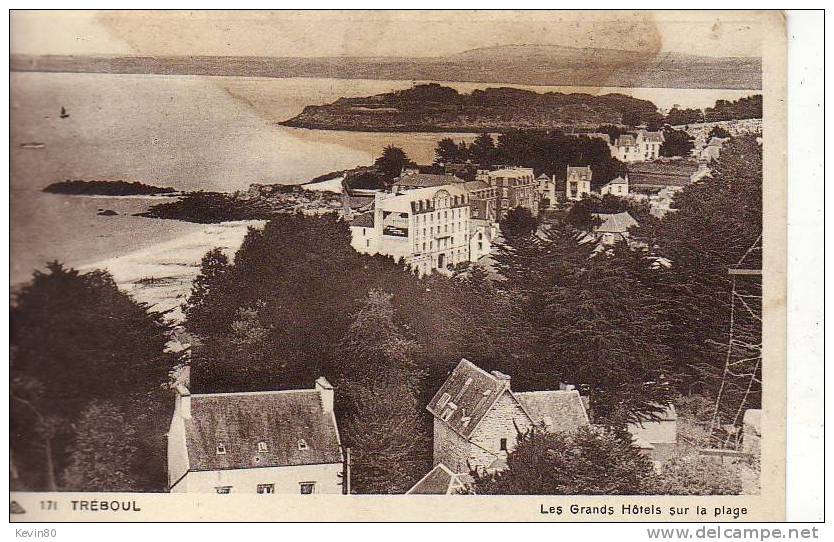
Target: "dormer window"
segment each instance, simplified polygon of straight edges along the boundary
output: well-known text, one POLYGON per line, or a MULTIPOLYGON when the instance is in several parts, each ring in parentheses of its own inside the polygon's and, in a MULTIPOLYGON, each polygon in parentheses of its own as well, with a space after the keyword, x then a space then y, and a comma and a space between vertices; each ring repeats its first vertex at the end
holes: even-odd
POLYGON ((216 448, 216 455, 225 455, 227 452, 225 445, 223 443, 219 443, 216 448))
POLYGON ((268 446, 266 442, 264 441, 259 441, 257 445, 258 452, 263 453, 268 451, 268 446))
POLYGON ((299 439, 297 443, 297 446, 299 450, 306 450, 308 449, 308 445, 305 439, 299 439))

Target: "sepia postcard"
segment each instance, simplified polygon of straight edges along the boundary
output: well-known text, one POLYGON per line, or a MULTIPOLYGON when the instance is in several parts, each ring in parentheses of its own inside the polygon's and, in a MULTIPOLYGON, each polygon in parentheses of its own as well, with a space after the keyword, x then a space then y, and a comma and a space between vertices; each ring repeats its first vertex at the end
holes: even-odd
POLYGON ((14 522, 135 521, 776 521, 785 519, 786 425, 786 21, 775 11, 12 11, 10 17, 10 198, 11 202, 10 331, 10 519, 14 522))

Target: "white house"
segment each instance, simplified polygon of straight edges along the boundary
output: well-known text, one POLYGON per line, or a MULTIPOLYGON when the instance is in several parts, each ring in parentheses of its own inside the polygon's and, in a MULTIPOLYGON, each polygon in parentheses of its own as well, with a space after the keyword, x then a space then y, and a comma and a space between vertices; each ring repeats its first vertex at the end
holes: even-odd
POLYGON ((626 163, 656 160, 660 155, 660 148, 664 142, 665 138, 662 131, 657 131, 653 132, 642 129, 633 134, 627 133, 616 138, 613 144, 609 147, 612 157, 626 163))
POLYGON ((322 376, 316 381, 314 389, 275 391, 205 394, 190 394, 184 385, 180 385, 168 437, 168 488, 172 492, 229 494, 234 493, 289 494, 342 493, 341 476, 343 465, 340 438, 333 410, 334 396, 333 386, 322 376))
POLYGON ((580 427, 589 425, 589 419, 582 399, 576 389, 523 392, 514 392, 511 388, 511 377, 497 371, 487 372, 466 359, 462 359, 427 406, 427 410, 434 416, 433 465, 443 464, 452 473, 468 473, 474 470, 491 472, 505 468, 507 454, 515 448, 518 436, 535 426, 551 431, 572 431, 580 427))
POLYGON ((609 194, 621 197, 629 196, 629 187, 628 174, 624 178, 619 176, 605 184, 600 189, 600 195, 604 195, 609 194))

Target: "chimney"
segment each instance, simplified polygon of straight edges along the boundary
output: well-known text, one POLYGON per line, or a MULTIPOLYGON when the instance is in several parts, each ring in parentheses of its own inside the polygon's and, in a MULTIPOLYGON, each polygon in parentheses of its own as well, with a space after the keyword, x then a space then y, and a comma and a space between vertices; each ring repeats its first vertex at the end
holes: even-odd
POLYGON ((187 387, 184 384, 180 383, 175 387, 178 394, 177 399, 180 415, 184 419, 191 419, 191 394, 187 387))
POLYGON ((321 399, 324 412, 332 412, 334 407, 334 389, 332 385, 323 375, 315 381, 315 389, 319 392, 321 399))
POLYGON ((511 377, 497 370, 494 370, 490 372, 496 379, 504 383, 507 389, 510 389, 511 377))

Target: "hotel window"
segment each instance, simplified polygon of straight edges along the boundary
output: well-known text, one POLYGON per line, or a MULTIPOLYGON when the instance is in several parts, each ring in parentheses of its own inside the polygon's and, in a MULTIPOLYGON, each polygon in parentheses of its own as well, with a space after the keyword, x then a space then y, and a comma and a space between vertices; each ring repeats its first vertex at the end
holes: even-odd
POLYGON ((219 486, 214 488, 217 494, 230 494, 232 489, 232 486, 219 486))
POLYGON ((216 448, 216 455, 225 455, 226 453, 226 449, 224 444, 223 443, 219 443, 216 448))
POLYGON ((258 452, 267 452, 268 450, 268 446, 266 442, 264 441, 259 441, 257 445, 258 452))
POLYGON ((369 248, 370 244, 370 240, 368 240, 370 239, 366 240, 366 248, 369 248))
POLYGON ((315 493, 315 482, 300 482, 300 494, 311 494, 315 493))
POLYGON ((505 438, 501 438, 500 441, 500 450, 503 451, 507 451, 507 439, 505 438))
POLYGON ((257 484, 257 494, 275 494, 275 488, 274 484, 257 484))

